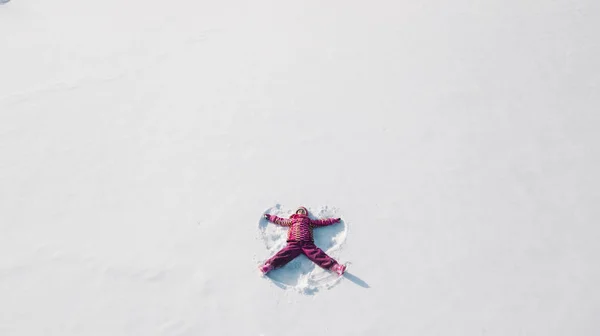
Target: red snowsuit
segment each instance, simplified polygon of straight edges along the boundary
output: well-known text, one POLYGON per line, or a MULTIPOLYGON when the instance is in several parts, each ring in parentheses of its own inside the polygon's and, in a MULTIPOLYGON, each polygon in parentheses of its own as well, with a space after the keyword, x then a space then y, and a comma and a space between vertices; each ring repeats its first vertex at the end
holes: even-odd
POLYGON ((275 269, 283 266, 301 254, 306 255, 312 261, 323 268, 328 269, 339 263, 329 256, 314 244, 312 229, 316 227, 331 225, 340 221, 339 218, 333 218, 314 220, 310 219, 307 215, 299 214, 294 214, 288 220, 274 215, 268 215, 264 216, 270 221, 281 226, 289 227, 287 240, 288 244, 281 250, 268 260, 265 264, 269 264, 275 269))

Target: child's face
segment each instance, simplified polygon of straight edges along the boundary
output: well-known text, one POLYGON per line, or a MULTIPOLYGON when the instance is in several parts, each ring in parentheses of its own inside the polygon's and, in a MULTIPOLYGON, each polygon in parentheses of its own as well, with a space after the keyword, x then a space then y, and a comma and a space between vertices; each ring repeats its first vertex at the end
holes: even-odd
POLYGON ((298 209, 296 213, 297 214, 306 215, 306 213, 304 209, 298 209))

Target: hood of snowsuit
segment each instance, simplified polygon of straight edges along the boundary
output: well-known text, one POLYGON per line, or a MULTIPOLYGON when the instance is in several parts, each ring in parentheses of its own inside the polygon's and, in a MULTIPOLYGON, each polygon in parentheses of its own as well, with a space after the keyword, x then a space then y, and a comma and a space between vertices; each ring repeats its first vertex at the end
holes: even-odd
POLYGON ((308 211, 306 207, 300 206, 296 211, 290 218, 303 217, 308 217, 308 211), (297 211, 301 209, 303 209, 305 213, 306 214, 298 214, 297 211))

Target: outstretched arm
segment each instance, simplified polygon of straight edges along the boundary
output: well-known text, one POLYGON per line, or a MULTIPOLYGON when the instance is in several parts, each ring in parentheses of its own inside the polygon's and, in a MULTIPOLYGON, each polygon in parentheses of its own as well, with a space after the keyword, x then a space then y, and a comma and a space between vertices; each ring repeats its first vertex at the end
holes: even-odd
POLYGON ((292 224, 292 220, 290 219, 286 219, 273 215, 269 214, 265 214, 265 219, 279 225, 284 226, 289 226, 292 224))
POLYGON ((341 218, 325 218, 327 219, 323 219, 311 220, 311 224, 314 226, 326 226, 331 225, 337 223, 341 221, 341 218))

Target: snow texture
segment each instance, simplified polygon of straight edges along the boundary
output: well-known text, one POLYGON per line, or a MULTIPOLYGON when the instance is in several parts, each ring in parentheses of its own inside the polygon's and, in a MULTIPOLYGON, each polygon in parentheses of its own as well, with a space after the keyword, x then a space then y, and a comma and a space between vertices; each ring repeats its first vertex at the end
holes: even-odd
POLYGON ((302 1, 15 0, 0 6, 0 336, 230 336, 350 336, 393 335, 444 336, 599 336, 600 327, 600 132, 600 0, 302 1), (287 215, 296 205, 311 205, 315 217, 338 215, 344 223, 316 231, 317 243, 342 262, 352 262, 345 277, 333 279, 302 258, 264 279, 256 266, 281 247, 284 230, 258 219, 266 211, 287 215))
MULTIPOLYGON (((320 268, 302 254, 284 267, 271 272, 267 275, 275 284, 285 289, 293 289, 303 294, 312 295, 323 289, 330 289, 340 282, 342 278, 330 271, 320 268)), ((345 264, 339 258, 340 250, 345 242, 348 232, 348 223, 344 220, 331 226, 316 228, 313 232, 316 245, 339 262, 345 264)), ((269 222, 263 218, 259 221, 259 231, 268 253, 267 257, 261 261, 259 265, 286 245, 287 233, 288 229, 269 222)), ((310 217, 314 219, 321 218, 337 218, 341 217, 336 208, 325 206, 314 208, 307 207, 310 217)), ((264 212, 286 218, 294 213, 295 209, 284 210, 281 204, 277 205, 264 212)))

